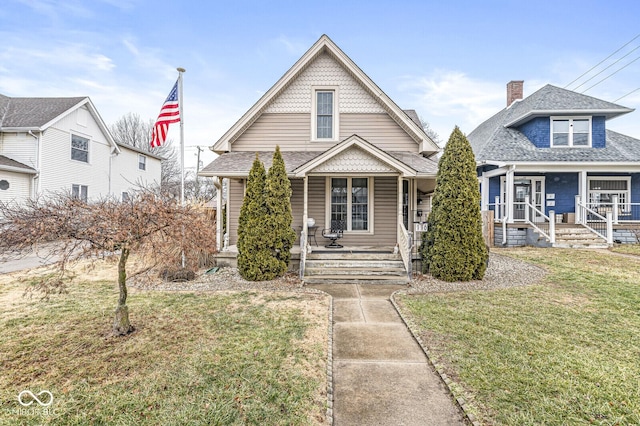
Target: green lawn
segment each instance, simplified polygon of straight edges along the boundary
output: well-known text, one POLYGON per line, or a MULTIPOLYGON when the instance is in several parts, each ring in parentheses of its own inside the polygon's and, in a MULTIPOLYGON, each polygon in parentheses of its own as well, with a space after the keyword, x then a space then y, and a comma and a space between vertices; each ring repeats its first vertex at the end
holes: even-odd
POLYGON ((612 250, 615 252, 630 254, 636 255, 640 256, 640 244, 622 244, 615 246, 612 250))
POLYGON ((415 322, 436 363, 440 364, 454 381, 453 391, 467 400, 472 411, 483 424, 516 425, 563 425, 586 424, 617 425, 640 424, 640 260, 598 252, 552 249, 512 249, 499 252, 543 266, 550 272, 544 282, 534 286, 507 290, 401 296, 399 301, 403 309, 415 322))
POLYGON ((276 293, 172 293, 131 291, 128 304, 135 333, 123 338, 110 337, 109 333, 117 296, 116 286, 108 281, 80 282, 71 285, 69 294, 54 295, 48 302, 20 297, 26 284, 5 281, 0 285, 0 421, 2 425, 31 424, 187 425, 280 424, 295 425, 324 424, 326 411, 327 299, 321 295, 276 293), (28 389, 35 393, 45 390, 52 392, 55 402, 47 409, 34 405, 24 408, 17 403, 18 393, 28 389))

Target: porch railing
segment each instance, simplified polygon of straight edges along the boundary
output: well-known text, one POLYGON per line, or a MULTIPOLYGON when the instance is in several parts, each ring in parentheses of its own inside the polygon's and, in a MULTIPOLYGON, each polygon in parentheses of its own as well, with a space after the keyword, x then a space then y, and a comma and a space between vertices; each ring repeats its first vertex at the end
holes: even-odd
POLYGON ((488 205, 489 210, 494 210, 494 221, 502 224, 502 244, 503 246, 507 244, 507 225, 509 218, 508 219, 506 204, 501 202, 500 201, 500 197, 495 197, 495 203, 488 205))
POLYGON ((605 212, 605 217, 582 202, 580 196, 576 196, 575 205, 576 219, 576 223, 581 224, 595 234, 606 240, 609 245, 613 244, 613 212, 610 210, 605 212))
POLYGON ((551 244, 555 244, 555 212, 551 210, 549 216, 533 205, 528 201, 524 203, 526 208, 525 213, 525 220, 532 228, 536 230, 548 240, 551 244))
POLYGON ((613 224, 617 224, 621 222, 629 222, 640 221, 640 203, 633 203, 619 202, 617 194, 611 197, 611 202, 585 203, 587 207, 603 216, 610 211, 612 215, 613 224))
POLYGON ((411 236, 405 228, 403 223, 399 221, 398 225, 398 229, 399 239, 398 244, 399 248, 399 252, 403 261, 409 279, 411 279, 411 257, 412 259, 411 250, 412 240, 411 236))

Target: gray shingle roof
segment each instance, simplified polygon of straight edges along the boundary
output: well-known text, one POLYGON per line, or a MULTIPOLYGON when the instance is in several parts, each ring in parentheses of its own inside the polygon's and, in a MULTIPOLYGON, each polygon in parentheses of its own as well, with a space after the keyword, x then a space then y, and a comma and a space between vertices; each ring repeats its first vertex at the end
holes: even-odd
POLYGON ((0 155, 0 168, 7 167, 18 169, 24 169, 25 172, 30 173, 35 173, 36 171, 35 169, 31 167, 24 164, 2 155, 0 155))
MULTIPOLYGON (((257 152, 245 152, 233 151, 222 154, 200 171, 202 174, 216 176, 247 176, 251 168, 257 152)), ((437 174, 437 162, 433 160, 426 158, 417 153, 409 152, 387 152, 389 155, 420 173, 429 174, 437 174)), ((319 151, 314 152, 304 151, 282 151, 281 153, 284 161, 287 168, 287 172, 291 173, 298 168, 324 153, 319 151)), ((260 160, 262 161, 267 169, 271 166, 273 152, 258 152, 260 160)))
POLYGON ((517 102, 499 112, 472 131, 468 136, 477 161, 501 161, 566 162, 595 161, 610 162, 640 161, 640 140, 608 130, 606 131, 606 148, 537 148, 525 135, 515 128, 505 126, 510 123, 521 124, 536 116, 551 115, 548 112, 574 114, 583 111, 590 114, 602 115, 609 118, 629 112, 634 110, 622 106, 553 86, 547 85, 521 101, 517 102))
POLYGON ((51 98, 12 98, 0 95, 0 128, 39 128, 51 121, 87 98, 83 97, 51 98))

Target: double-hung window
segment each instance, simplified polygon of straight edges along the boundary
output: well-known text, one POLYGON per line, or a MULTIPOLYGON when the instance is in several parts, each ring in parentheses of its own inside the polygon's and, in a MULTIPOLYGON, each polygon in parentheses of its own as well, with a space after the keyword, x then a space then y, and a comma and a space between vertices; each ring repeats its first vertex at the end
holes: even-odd
POLYGON ((138 164, 139 170, 146 170, 146 159, 147 157, 143 155, 139 155, 138 160, 138 164))
POLYGON ((347 177, 342 177, 338 178, 330 178, 330 210, 330 222, 343 221, 345 231, 370 231, 370 217, 369 208, 371 204, 369 188, 369 178, 347 177))
POLYGON ((71 159, 83 162, 88 163, 89 155, 89 139, 76 135, 72 135, 71 146, 71 159))
POLYGON ((312 140, 337 140, 338 125, 337 102, 337 89, 333 88, 315 88, 312 112, 312 140))
POLYGON ((79 199, 85 202, 89 201, 88 200, 88 186, 84 185, 74 184, 72 186, 72 197, 75 198, 79 199))
POLYGON ((588 117, 573 118, 563 117, 551 117, 551 147, 587 147, 591 146, 591 119, 588 117))

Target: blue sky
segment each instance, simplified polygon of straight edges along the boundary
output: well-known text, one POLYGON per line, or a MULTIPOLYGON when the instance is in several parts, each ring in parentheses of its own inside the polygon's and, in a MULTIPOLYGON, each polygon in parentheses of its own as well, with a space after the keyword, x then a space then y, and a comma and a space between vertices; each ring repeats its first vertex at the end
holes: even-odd
MULTIPOLYGON (((446 141, 455 124, 467 133, 506 105, 506 83, 513 79, 525 79, 525 96, 548 83, 563 87, 639 34, 640 1, 541 0, 534 2, 495 0, 471 1, 336 1, 310 2, 302 0, 291 1, 37 0, 4 0, 0 12, 0 93, 10 96, 90 96, 108 125, 130 111, 154 120, 177 76, 176 67, 185 67, 184 92, 186 166, 196 167, 195 145, 210 146, 265 92, 269 89, 322 34, 326 34, 403 109, 414 108, 446 141)), ((611 102, 640 87, 640 59, 585 93, 611 102)), ((582 86, 580 92, 640 56, 640 37, 602 65, 569 88, 573 88, 625 54, 630 55, 582 86)), ((609 128, 640 138, 640 111, 612 121, 609 128)), ((617 103, 640 109, 640 89, 617 103)), ((207 149, 203 158, 205 164, 215 157, 207 149)), ((178 141, 178 126, 174 126, 169 136, 178 141)))

